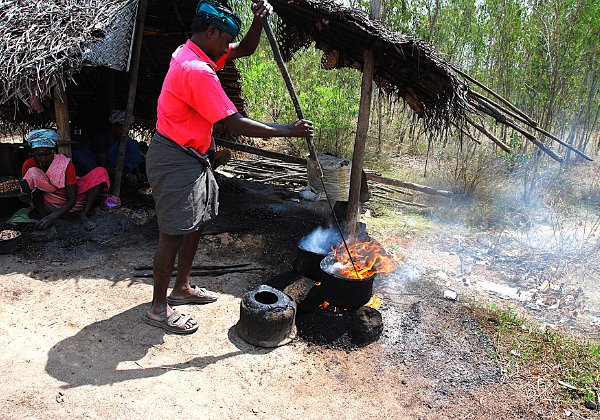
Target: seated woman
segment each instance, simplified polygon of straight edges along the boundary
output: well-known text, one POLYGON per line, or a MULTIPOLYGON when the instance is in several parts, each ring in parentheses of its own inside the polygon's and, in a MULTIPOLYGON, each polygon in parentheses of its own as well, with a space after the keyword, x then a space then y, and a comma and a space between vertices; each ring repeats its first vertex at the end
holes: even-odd
POLYGON ((32 199, 34 207, 43 217, 34 225, 38 228, 45 229, 53 225, 56 219, 68 213, 79 212, 80 221, 86 229, 90 230, 96 227, 87 217, 89 212, 93 207, 101 191, 107 191, 110 186, 108 174, 104 168, 98 167, 93 169, 81 178, 77 178, 74 165, 68 157, 55 152, 59 136, 55 130, 47 129, 32 130, 27 137, 27 141, 31 147, 33 156, 24 162, 22 170, 23 178, 21 185, 24 192, 32 194, 32 199))

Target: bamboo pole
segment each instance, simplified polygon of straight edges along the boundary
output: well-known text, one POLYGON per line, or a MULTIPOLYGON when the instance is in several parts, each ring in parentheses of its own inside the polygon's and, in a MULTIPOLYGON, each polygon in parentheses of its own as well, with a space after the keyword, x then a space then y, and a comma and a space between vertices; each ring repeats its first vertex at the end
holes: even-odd
MULTIPOLYGON (((351 237, 355 235, 358 221, 361 184, 363 170, 364 154, 369 126, 370 112, 375 65, 374 48, 369 48, 364 51, 364 61, 362 75, 362 82, 357 129, 353 154, 350 181, 350 187, 346 217, 348 234, 351 237)), ((372 0, 371 5, 371 12, 370 17, 372 21, 380 18, 382 0, 372 0)))
POLYGON ((483 125, 479 124, 467 116, 465 116, 467 122, 489 138, 503 150, 508 153, 511 153, 511 148, 487 130, 483 125))
MULTIPOLYGON (((277 65, 280 71, 285 84, 290 96, 297 115, 298 119, 305 119, 305 117, 290 76, 285 64, 267 16, 261 18, 261 20, 265 34, 270 44, 277 65)), ((309 134, 306 139, 310 157, 318 177, 322 180, 323 174, 316 153, 313 136, 309 134)), ((258 0, 251 0, 256 3, 258 0)))
POLYGON ((470 133, 455 123, 453 122, 450 123, 456 128, 463 134, 476 143, 480 145, 482 144, 482 142, 471 135, 471 133, 470 133))
POLYGON ((133 110, 136 96, 139 67, 143 35, 144 23, 147 7, 147 0, 141 0, 138 5, 135 31, 134 38, 134 45, 132 53, 132 60, 130 72, 130 78, 126 114, 120 141, 119 148, 113 193, 119 197, 120 194, 125 155, 129 136, 128 134, 133 118, 133 110))
POLYGON ((59 153, 66 155, 70 157, 72 156, 70 132, 69 113, 66 92, 60 81, 57 81, 54 90, 54 103, 57 131, 59 135, 58 150, 59 153))
MULTIPOLYGON (((563 163, 563 158, 557 154, 551 149, 539 140, 534 136, 526 131, 509 118, 505 117, 502 122, 502 123, 520 133, 528 140, 530 141, 545 153, 553 159, 560 163, 563 163)), ((473 104, 475 108, 489 115, 490 109, 484 105, 486 104, 477 103, 473 104)))
MULTIPOLYGON (((494 107, 498 110, 519 121, 524 124, 528 125, 540 133, 559 143, 566 148, 572 151, 584 159, 590 161, 594 160, 572 145, 566 142, 544 129, 538 126, 532 126, 522 117, 501 106, 501 105, 482 95, 476 92, 472 91, 470 93, 476 101, 487 109, 494 107)), ((489 111, 487 114, 499 121, 505 124, 506 117, 498 112, 499 113, 489 111)))
POLYGON ((470 81, 484 90, 499 100, 527 121, 528 125, 534 127, 539 124, 533 120, 526 114, 500 95, 480 82, 473 78, 456 67, 452 65, 450 65, 451 68, 466 79, 470 81))

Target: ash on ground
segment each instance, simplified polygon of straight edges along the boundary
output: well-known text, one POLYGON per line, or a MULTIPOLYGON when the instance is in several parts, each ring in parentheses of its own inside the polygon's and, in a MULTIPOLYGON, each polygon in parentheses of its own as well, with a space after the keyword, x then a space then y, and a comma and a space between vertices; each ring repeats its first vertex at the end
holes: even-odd
POLYGON ((381 311, 383 317, 384 329, 379 342, 387 356, 381 359, 383 364, 402 364, 435 381, 437 393, 445 395, 455 389, 468 390, 482 385, 499 382, 502 375, 500 367, 495 361, 495 352, 489 338, 472 316, 469 309, 464 305, 440 298, 440 293, 432 293, 433 285, 422 282, 407 285, 407 289, 413 289, 402 299, 384 300, 381 311))
MULTIPOLYGON (((494 349, 488 337, 473 318, 468 308, 461 304, 443 299, 436 286, 431 283, 417 280, 405 283, 394 295, 381 295, 383 302, 379 310, 383 319, 383 332, 374 346, 378 346, 380 357, 379 365, 383 369, 399 366, 403 366, 434 381, 436 394, 446 395, 456 389, 469 390, 484 385, 499 382, 503 373, 495 360, 494 349)), ((327 310, 318 309, 311 312, 299 314, 296 321, 299 337, 307 343, 329 349, 351 352, 362 347, 352 340, 350 328, 353 313, 333 313, 327 310)))

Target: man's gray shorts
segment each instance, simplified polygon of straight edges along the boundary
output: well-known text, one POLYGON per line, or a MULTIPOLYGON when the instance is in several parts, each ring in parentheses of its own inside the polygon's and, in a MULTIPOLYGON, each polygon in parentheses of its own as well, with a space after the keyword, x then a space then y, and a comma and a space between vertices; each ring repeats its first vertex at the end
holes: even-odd
POLYGON ((171 140, 157 132, 152 139, 146 158, 146 167, 147 175, 156 205, 156 213, 160 232, 172 235, 181 235, 196 231, 218 214, 218 186, 215 180, 211 169, 202 164, 197 158, 189 154, 180 146, 171 140))

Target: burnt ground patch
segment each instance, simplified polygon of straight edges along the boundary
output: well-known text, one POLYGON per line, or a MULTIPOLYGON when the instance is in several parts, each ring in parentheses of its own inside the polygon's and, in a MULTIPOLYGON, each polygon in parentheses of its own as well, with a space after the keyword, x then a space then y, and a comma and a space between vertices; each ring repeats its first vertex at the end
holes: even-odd
POLYGON ((456 390, 471 390, 481 386, 499 382, 502 377, 502 370, 497 362, 493 346, 488 336, 476 321, 468 307, 460 303, 443 299, 435 286, 425 281, 410 282, 405 286, 406 295, 385 299, 381 309, 384 322, 384 330, 379 341, 387 357, 381 359, 383 364, 401 364, 414 370, 424 376, 435 381, 435 392, 440 395, 446 395, 456 390))
MULTIPOLYGON (((469 308, 462 304, 442 299, 434 285, 424 282, 413 282, 404 285, 403 290, 392 297, 381 295, 383 303, 379 309, 383 319, 383 331, 376 345, 379 350, 377 365, 382 369, 401 367, 431 380, 434 385, 434 394, 440 397, 448 395, 458 390, 465 391, 500 382, 502 373, 489 338, 476 321, 469 308)), ((351 352, 363 347, 354 342, 350 331, 352 314, 336 314, 319 308, 299 315, 296 320, 299 337, 307 343, 327 349, 351 352)), ((311 299, 310 292, 306 298, 311 299)))

